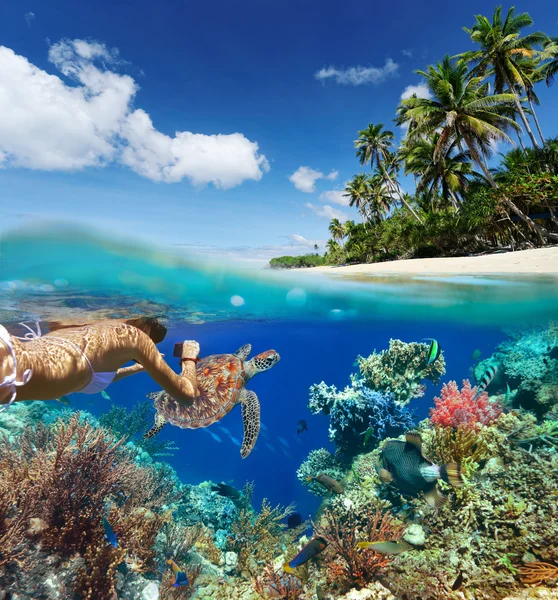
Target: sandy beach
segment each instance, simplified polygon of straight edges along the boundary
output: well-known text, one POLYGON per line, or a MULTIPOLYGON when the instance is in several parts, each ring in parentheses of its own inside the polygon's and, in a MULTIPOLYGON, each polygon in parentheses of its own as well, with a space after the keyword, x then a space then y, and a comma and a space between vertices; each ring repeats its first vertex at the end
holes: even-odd
POLYGON ((470 257, 435 258, 402 260, 371 264, 363 264, 335 267, 319 267, 308 269, 300 269, 300 271, 319 273, 335 276, 342 276, 361 277, 394 274, 405 276, 440 276, 508 274, 513 275, 558 275, 558 247, 545 248, 470 257))

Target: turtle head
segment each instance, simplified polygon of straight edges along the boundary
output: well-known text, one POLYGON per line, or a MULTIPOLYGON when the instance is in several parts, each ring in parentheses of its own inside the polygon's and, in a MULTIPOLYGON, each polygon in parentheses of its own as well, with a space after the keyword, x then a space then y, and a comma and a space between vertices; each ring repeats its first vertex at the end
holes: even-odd
POLYGON ((255 374, 268 370, 275 366, 280 359, 279 354, 273 350, 269 350, 254 357, 251 361, 255 374))

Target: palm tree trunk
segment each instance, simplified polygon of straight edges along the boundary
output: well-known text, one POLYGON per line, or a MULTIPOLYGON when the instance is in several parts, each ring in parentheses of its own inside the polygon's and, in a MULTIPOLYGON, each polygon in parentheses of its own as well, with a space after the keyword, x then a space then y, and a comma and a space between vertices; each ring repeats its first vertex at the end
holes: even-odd
POLYGON ((526 149, 526 148, 523 142, 521 134, 521 131, 518 130, 517 133, 519 144, 522 150, 525 151, 526 149))
POLYGON ((523 123, 525 130, 531 139, 534 148, 539 148, 537 141, 531 129, 528 121, 522 106, 520 102, 519 97, 514 91, 514 87, 508 80, 508 86, 510 91, 513 95, 516 109, 523 123))
POLYGON ((537 129, 543 145, 546 143, 539 123, 533 103, 530 97, 528 95, 528 99, 531 110, 537 129))
POLYGON ((419 223, 423 224, 423 222, 419 216, 407 202, 397 188, 395 184, 386 170, 382 164, 381 169, 384 175, 388 181, 390 185, 392 191, 396 193, 399 198, 401 202, 411 213, 414 217, 419 223))
MULTIPOLYGON (((502 198, 507 207, 517 215, 518 215, 538 237, 541 245, 544 245, 546 239, 550 238, 554 239, 558 239, 558 234, 553 234, 535 223, 529 216, 522 212, 516 204, 506 196, 502 194, 502 198)), ((486 178, 492 187, 492 188, 497 190, 498 186, 491 174, 485 165, 476 149, 471 142, 468 135, 463 134, 464 140, 468 147, 472 157, 482 169, 486 178)))

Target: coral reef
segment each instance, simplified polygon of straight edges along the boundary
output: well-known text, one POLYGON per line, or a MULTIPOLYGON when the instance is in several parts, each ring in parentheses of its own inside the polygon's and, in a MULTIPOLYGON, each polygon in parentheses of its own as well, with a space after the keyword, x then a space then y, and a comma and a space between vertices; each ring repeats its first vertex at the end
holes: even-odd
POLYGON ((461 391, 457 388, 457 383, 453 381, 443 385, 440 397, 434 397, 435 407, 430 410, 430 419, 433 424, 445 427, 455 427, 474 428, 480 425, 489 425, 499 417, 502 412, 502 408, 498 401, 491 402, 486 391, 476 396, 477 388, 471 388, 470 380, 464 380, 461 391))
POLYGON ((334 386, 327 386, 324 382, 311 386, 309 408, 313 414, 323 413, 330 416, 329 436, 331 441, 335 442, 340 453, 349 457, 362 450, 364 444, 374 447, 383 437, 396 435, 413 426, 413 418, 410 412, 396 403, 392 394, 370 390, 364 380, 353 377, 350 385, 341 391, 334 386))
POLYGON ((340 481, 345 477, 341 465, 335 456, 325 449, 321 448, 310 452, 306 460, 302 463, 297 471, 297 477, 303 485, 307 486, 309 491, 314 495, 324 497, 330 494, 323 485, 310 480, 307 478, 323 473, 336 480, 340 481))
POLYGON ((257 593, 265 600, 273 598, 280 598, 284 600, 295 600, 302 597, 303 590, 302 583, 300 579, 291 574, 285 574, 282 569, 276 569, 273 564, 268 564, 264 569, 262 575, 256 578, 254 582, 254 587, 257 593))
POLYGON ((412 342, 406 343, 399 340, 390 339, 389 348, 379 353, 375 352, 367 358, 359 356, 357 362, 362 376, 367 387, 373 390, 392 393, 396 404, 400 406, 406 406, 412 399, 424 396, 425 389, 422 381, 427 380, 436 384, 445 373, 445 362, 442 352, 434 362, 427 364, 427 356, 429 344, 412 342))

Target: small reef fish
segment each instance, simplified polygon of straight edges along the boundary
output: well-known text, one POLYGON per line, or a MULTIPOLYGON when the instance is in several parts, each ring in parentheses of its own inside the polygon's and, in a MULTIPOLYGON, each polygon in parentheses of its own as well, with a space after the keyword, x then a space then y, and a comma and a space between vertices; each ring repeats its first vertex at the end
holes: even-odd
POLYGON ((479 384, 476 392, 473 398, 474 399, 478 398, 486 389, 490 384, 494 378, 498 370, 497 366, 493 365, 489 365, 479 384))
POLYGON ((268 431, 268 429, 266 425, 262 422, 260 422, 260 429, 264 431, 268 431))
POLYGON ((370 439, 373 432, 373 431, 372 427, 369 427, 366 431, 361 433, 360 435, 364 435, 363 447, 365 447, 370 439))
POLYGON ((232 486, 222 483, 218 483, 211 486, 211 490, 215 492, 221 496, 226 497, 237 500, 242 498, 242 494, 238 490, 232 486))
POLYGON ((308 562, 310 559, 319 554, 327 547, 327 543, 323 537, 315 537, 307 543, 291 561, 284 563, 283 568, 288 573, 308 562))
POLYGON ((289 443, 283 438, 279 436, 278 437, 277 439, 281 442, 280 443, 287 448, 289 447, 289 443))
POLYGON ((107 519, 104 516, 102 519, 102 524, 105 532, 105 536, 109 544, 115 548, 119 547, 118 546, 117 536, 116 535, 107 519))
POLYGON ((101 395, 104 399, 108 400, 112 400, 111 399, 107 392, 103 390, 102 392, 101 390, 101 395))
POLYGON ((321 484, 325 488, 331 493, 340 494, 343 492, 343 488, 341 484, 336 480, 330 477, 323 473, 316 476, 310 476, 305 479, 309 482, 314 481, 321 484))
POLYGON ((381 481, 385 483, 393 483, 404 495, 415 496, 422 491, 428 504, 436 508, 442 506, 447 499, 438 489, 437 480, 442 479, 455 487, 461 487, 463 483, 459 464, 454 462, 439 466, 426 459, 422 452, 422 437, 417 433, 410 432, 406 434, 406 441, 389 440, 382 446, 380 462, 376 468, 381 481))
POLYGON ((175 577, 175 581, 172 584, 173 587, 177 587, 189 585, 188 579, 184 571, 181 570, 175 562, 171 559, 167 560, 167 564, 171 566, 173 572, 175 577))
POLYGON ((226 435, 229 437, 231 437, 232 434, 231 434, 230 430, 225 427, 221 426, 218 426, 221 431, 226 435))
POLYGON ((293 529, 301 525, 303 521, 302 518, 301 514, 297 512, 295 512, 289 516, 287 522, 287 526, 289 529, 293 529))
POLYGON ((511 391, 509 387, 509 384, 506 383, 506 392, 504 398, 504 402, 507 406, 509 404, 511 397, 511 391))
POLYGON ((478 361, 480 358, 482 354, 482 352, 480 349, 476 349, 472 352, 471 357, 471 359, 474 361, 478 361))
POLYGON ((222 442, 222 439, 216 434, 210 431, 206 428, 204 428, 203 431, 204 431, 208 434, 216 441, 220 443, 222 442))
POLYGON ((427 364, 429 365, 433 363, 439 356, 441 352, 441 349, 436 339, 428 338, 424 338, 424 341, 430 341, 430 345, 427 354, 427 364))
POLYGON ((66 396, 62 396, 62 397, 56 399, 56 401, 65 406, 67 406, 71 404, 71 403, 70 399, 66 396))
POLYGON ((266 445, 270 451, 274 452, 275 453, 277 452, 275 448, 272 444, 268 443, 266 443, 266 445))
POLYGON ((230 439, 233 443, 239 447, 241 446, 241 444, 239 440, 235 437, 234 436, 230 436, 230 439))
POLYGON ((304 432, 304 431, 308 431, 308 429, 307 424, 305 420, 302 419, 298 421, 297 428, 297 434, 300 434, 304 432))
POLYGON ((404 541, 380 541, 376 542, 357 542, 357 548, 369 549, 382 554, 398 554, 413 549, 413 546, 404 541))

